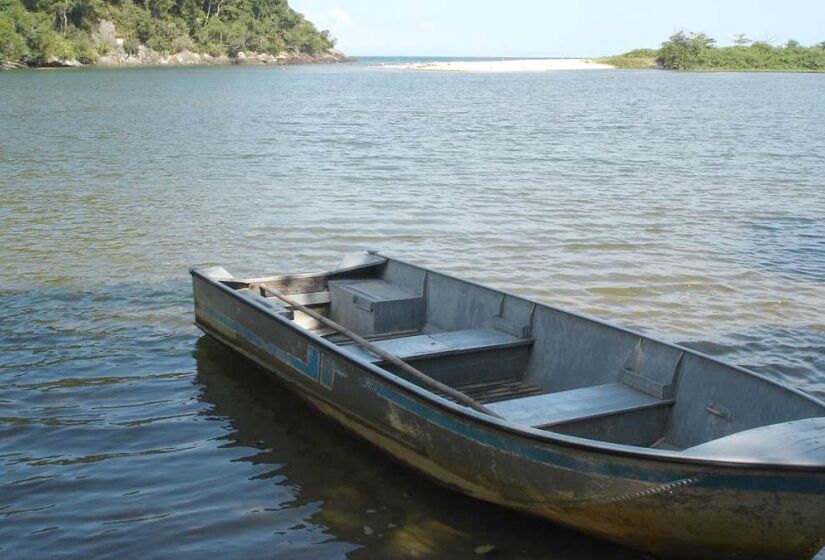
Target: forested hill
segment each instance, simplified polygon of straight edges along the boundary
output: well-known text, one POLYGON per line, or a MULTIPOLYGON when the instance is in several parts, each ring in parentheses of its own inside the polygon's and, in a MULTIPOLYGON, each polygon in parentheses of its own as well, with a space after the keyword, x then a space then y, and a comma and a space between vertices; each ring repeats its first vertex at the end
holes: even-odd
POLYGON ((0 0, 0 61, 14 61, 29 65, 42 65, 61 60, 76 60, 82 63, 92 63, 115 48, 128 55, 137 54, 142 45, 158 53, 176 53, 188 51, 218 56, 234 56, 240 52, 266 53, 276 55, 289 52, 310 55, 324 53, 335 45, 327 31, 320 31, 300 14, 289 7, 287 0, 0 0), (114 23, 117 43, 105 40, 99 32, 101 20, 114 23))

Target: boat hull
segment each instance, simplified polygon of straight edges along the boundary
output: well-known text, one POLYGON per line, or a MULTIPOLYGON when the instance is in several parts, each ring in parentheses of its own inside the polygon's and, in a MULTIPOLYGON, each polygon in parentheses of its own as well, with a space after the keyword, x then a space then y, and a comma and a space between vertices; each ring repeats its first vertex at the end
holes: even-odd
POLYGON ((196 324, 208 334, 266 368, 317 409, 415 469, 448 486, 473 497, 549 519, 628 546, 668 558, 756 558, 792 560, 812 558, 823 544, 825 529, 825 471, 742 467, 651 457, 590 446, 584 440, 556 439, 535 430, 510 428, 431 395, 409 383, 336 351, 335 346, 299 327, 256 302, 237 296, 229 287, 193 272, 196 324))

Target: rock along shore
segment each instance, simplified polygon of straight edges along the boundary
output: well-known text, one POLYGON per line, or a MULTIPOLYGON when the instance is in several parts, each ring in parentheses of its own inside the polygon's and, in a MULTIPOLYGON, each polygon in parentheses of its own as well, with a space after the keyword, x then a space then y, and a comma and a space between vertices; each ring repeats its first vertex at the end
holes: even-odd
MULTIPOLYGON (((351 62, 358 60, 334 50, 315 55, 289 52, 276 55, 252 52, 248 53, 240 52, 234 57, 223 55, 214 57, 206 53, 198 53, 185 50, 176 54, 159 53, 140 45, 137 54, 113 53, 101 56, 95 63, 85 64, 73 59, 61 59, 53 58, 33 67, 46 68, 104 67, 161 66, 229 65, 283 65, 351 62)), ((24 69, 30 67, 17 62, 0 61, 0 70, 24 69)))

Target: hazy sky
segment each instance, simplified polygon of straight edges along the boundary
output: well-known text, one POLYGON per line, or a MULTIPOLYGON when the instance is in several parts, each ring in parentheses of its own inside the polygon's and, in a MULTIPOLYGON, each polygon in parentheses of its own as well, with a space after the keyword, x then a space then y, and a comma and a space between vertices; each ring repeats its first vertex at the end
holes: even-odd
POLYGON ((676 30, 702 31, 717 39, 720 45, 730 43, 735 33, 746 33, 750 38, 777 43, 793 38, 806 45, 825 41, 825 0, 694 0, 671 3, 667 0, 589 0, 583 1, 513 0, 291 0, 289 4, 322 28, 329 29, 338 40, 339 48, 350 55, 551 56, 591 56, 620 53, 638 47, 655 47, 676 30))

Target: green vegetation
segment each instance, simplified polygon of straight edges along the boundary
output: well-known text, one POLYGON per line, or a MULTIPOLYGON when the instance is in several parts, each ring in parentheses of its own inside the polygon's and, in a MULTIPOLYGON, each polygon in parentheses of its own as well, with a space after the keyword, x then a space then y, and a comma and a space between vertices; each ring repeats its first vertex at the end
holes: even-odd
POLYGON ((619 55, 607 57, 596 58, 596 62, 607 64, 620 68, 640 69, 656 67, 656 59, 658 55, 658 50, 654 49, 635 49, 635 50, 619 55))
POLYGON ((810 72, 815 71, 825 71, 825 42, 807 48, 790 39, 785 45, 776 47, 763 42, 752 42, 743 35, 736 35, 734 46, 717 48, 713 39, 704 34, 678 32, 663 43, 659 52, 658 61, 664 68, 680 70, 745 70, 810 72))
POLYGON ((725 71, 777 71, 800 72, 825 72, 825 41, 806 48, 793 39, 781 46, 774 46, 764 42, 753 42, 743 34, 739 34, 734 37, 734 45, 727 47, 717 47, 713 39, 702 33, 687 33, 679 31, 663 42, 660 49, 639 49, 621 55, 601 58, 597 61, 623 68, 648 68, 656 66, 672 70, 725 71))
POLYGON ((286 0, 0 0, 0 59, 34 65, 46 64, 53 59, 75 59, 88 64, 109 51, 108 45, 98 39, 96 31, 101 18, 114 22, 118 36, 124 39, 124 51, 134 55, 141 44, 159 52, 173 53, 189 50, 217 55, 227 54, 231 56, 242 50, 276 55, 284 51, 319 54, 334 46, 334 41, 326 31, 319 31, 300 14, 290 8, 286 0))

